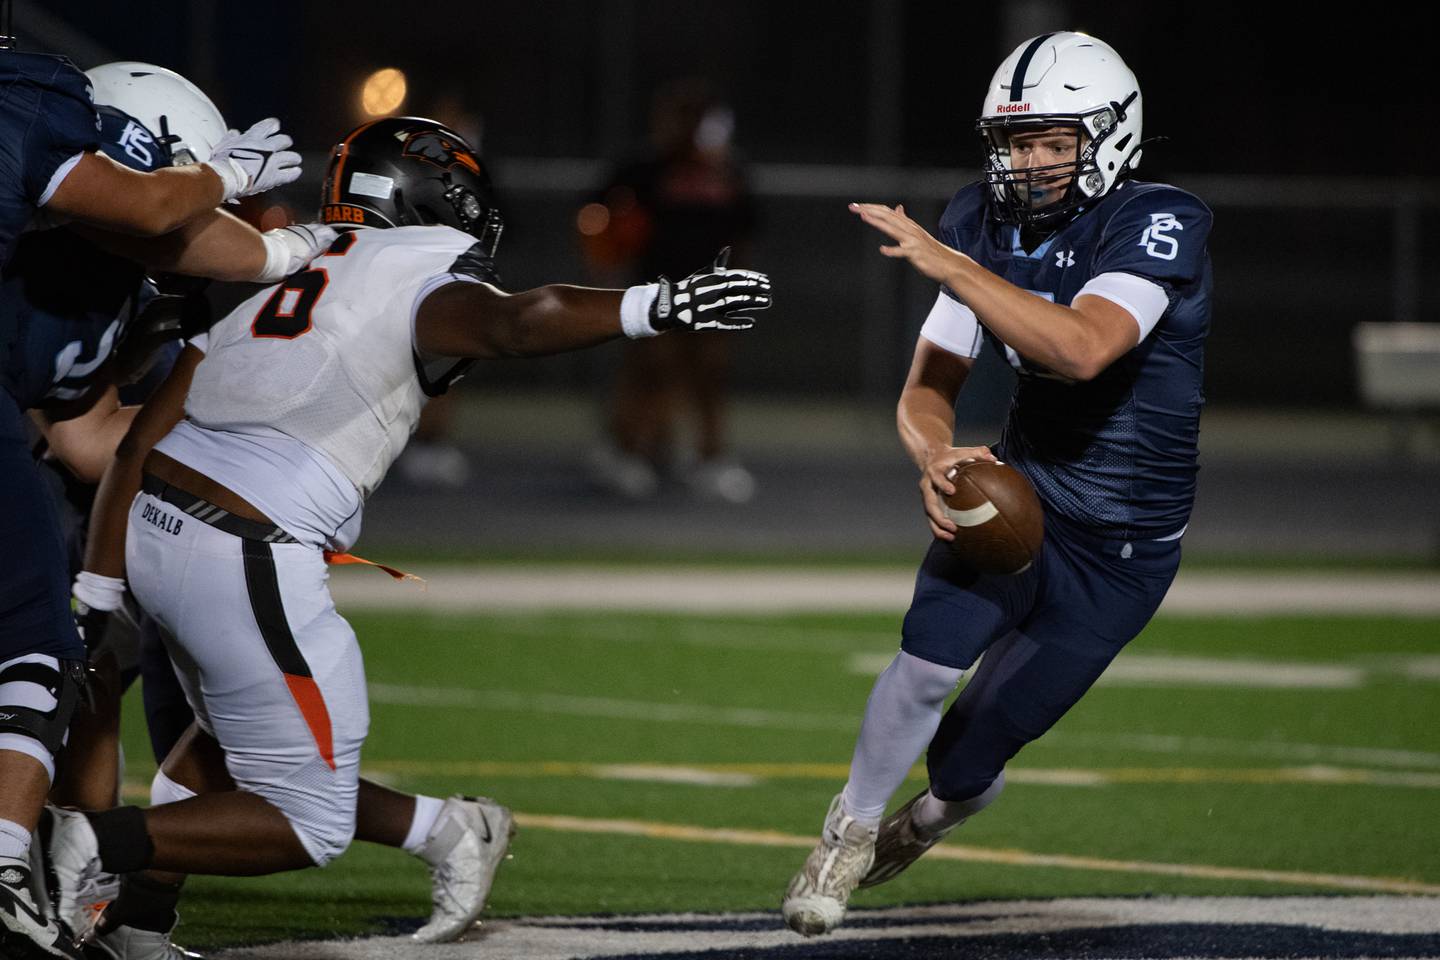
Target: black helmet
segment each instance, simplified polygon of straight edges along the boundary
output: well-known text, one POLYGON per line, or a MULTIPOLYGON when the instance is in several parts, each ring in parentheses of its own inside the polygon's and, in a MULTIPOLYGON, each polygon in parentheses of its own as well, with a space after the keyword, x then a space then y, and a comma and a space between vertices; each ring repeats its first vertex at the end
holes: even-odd
POLYGON ((496 207, 490 178, 480 158, 459 134, 435 121, 413 117, 391 117, 365 123, 351 132, 334 148, 323 186, 320 212, 322 221, 337 227, 349 224, 382 227, 445 224, 475 236, 492 257, 504 225, 496 207))

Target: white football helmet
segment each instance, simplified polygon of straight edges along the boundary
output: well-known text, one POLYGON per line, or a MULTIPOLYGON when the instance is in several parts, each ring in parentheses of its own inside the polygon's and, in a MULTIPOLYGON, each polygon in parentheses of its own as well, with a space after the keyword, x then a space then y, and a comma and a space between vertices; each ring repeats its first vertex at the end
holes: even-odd
POLYGON ((202 90, 178 73, 154 64, 122 61, 104 64, 85 71, 93 87, 93 99, 97 105, 113 107, 125 112, 145 126, 169 152, 171 165, 178 166, 209 161, 215 144, 227 133, 227 125, 223 116, 202 90))
POLYGON ((985 176, 993 198, 992 210, 1004 221, 1031 226, 1051 226, 1082 205, 1105 195, 1140 162, 1143 104, 1136 78, 1112 47, 1081 32, 1061 32, 1038 36, 1021 44, 1005 59, 993 75, 977 126, 986 146, 985 176), (1077 138, 1076 161, 1012 171, 1009 139, 1011 132, 1071 126, 1077 138), (1050 199, 1046 185, 1052 185, 1058 196, 1050 199))

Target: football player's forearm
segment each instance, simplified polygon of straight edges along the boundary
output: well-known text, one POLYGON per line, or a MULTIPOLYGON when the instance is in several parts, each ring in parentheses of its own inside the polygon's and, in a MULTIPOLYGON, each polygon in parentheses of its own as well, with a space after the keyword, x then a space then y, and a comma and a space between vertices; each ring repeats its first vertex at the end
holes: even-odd
POLYGON ((549 285, 514 296, 516 309, 500 330, 496 345, 502 356, 523 357, 540 356, 597 345, 623 336, 619 308, 624 291, 589 288, 567 285, 549 285))
POLYGON ((150 173, 140 173, 126 168, 102 155, 87 154, 56 191, 46 208, 50 212, 105 229, 140 236, 157 236, 169 233, 196 216, 217 206, 222 200, 222 183, 213 170, 203 165, 163 168, 150 173))
POLYGON ((953 398, 947 399, 933 390, 920 386, 906 386, 897 405, 897 426, 901 442, 914 463, 922 470, 937 451, 954 446, 954 413, 953 398))
POLYGON ((179 229, 163 237, 138 242, 142 245, 153 245, 149 259, 141 260, 149 267, 163 271, 224 281, 252 282, 265 267, 266 253, 261 234, 248 224, 219 209, 212 210, 188 222, 179 229))
POLYGON ((967 258, 947 281, 947 285, 997 337, 1023 356, 1071 379, 1087 379, 1091 376, 1097 349, 1096 338, 1083 317, 1070 307, 1058 305, 1009 283, 967 258))
POLYGON ((96 496, 88 532, 84 564, 86 571, 120 579, 125 576, 124 550, 130 504, 141 488, 144 460, 152 448, 183 418, 185 400, 195 369, 204 356, 196 347, 187 346, 180 355, 166 380, 135 415, 100 483, 96 496))
POLYGON ((141 237, 77 225, 72 228, 108 252, 139 263, 152 270, 227 281, 253 282, 265 267, 266 253, 261 234, 252 227, 224 211, 213 209, 191 220, 172 232, 157 237, 141 237))
POLYGON ((422 304, 416 318, 416 340, 423 353, 439 356, 482 358, 540 356, 594 345, 623 336, 619 307, 624 292, 553 284, 516 294, 505 293, 490 285, 457 282, 432 293, 422 304))

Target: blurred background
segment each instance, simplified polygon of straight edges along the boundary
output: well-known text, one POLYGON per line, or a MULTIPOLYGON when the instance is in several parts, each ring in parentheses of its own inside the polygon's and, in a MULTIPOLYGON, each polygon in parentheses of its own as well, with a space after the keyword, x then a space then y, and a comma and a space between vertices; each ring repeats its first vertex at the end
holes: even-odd
MULTIPOLYGON (((684 355, 641 355, 631 343, 539 361, 479 366, 422 428, 419 445, 371 502, 363 550, 393 556, 909 560, 926 546, 912 470, 893 434, 893 405, 935 288, 875 253, 878 240, 845 211, 848 200, 897 202, 931 225, 955 190, 975 178, 980 149, 973 123, 992 70, 1021 39, 1056 29, 1083 29, 1113 44, 1140 78, 1147 136, 1166 138, 1146 150, 1139 176, 1189 188, 1214 208, 1215 315, 1208 345, 1199 504, 1185 544, 1193 557, 1223 562, 1432 565, 1440 561, 1440 287, 1440 138, 1433 125, 1440 99, 1424 39, 1436 33, 1421 17, 1293 20, 1249 4, 1008 2, 991 4, 840 0, 821 6, 760 0, 681 4, 644 0, 536 0, 530 3, 221 3, 216 0, 15 2, 22 47, 66 53, 83 68, 112 59, 142 59, 177 69, 206 89, 235 127, 275 114, 306 154, 306 175, 294 189, 246 211, 265 226, 312 217, 328 150, 352 125, 387 112, 433 116, 475 140, 493 170, 507 223, 499 267, 512 290, 555 281, 619 284, 641 281, 675 237, 733 237, 736 264, 770 272, 777 303, 754 332, 684 355), (679 168, 666 166, 679 140, 695 147, 679 168)), ((958 415, 966 442, 996 440, 1011 386, 1007 369, 988 356, 967 386, 958 415)))

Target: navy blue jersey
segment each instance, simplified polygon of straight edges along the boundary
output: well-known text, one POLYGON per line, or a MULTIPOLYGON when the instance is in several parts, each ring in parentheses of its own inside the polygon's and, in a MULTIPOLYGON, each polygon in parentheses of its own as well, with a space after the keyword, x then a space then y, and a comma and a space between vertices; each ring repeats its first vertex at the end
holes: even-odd
MULTIPOLYGON (((134 262, 106 253, 66 228, 26 233, 16 246, 12 260, 5 266, 0 294, 0 336, 9 347, 0 346, 0 382, 23 410, 49 401, 66 402, 81 397, 96 385, 96 378, 123 331, 124 324, 143 304, 144 270, 134 262)), ((162 150, 148 130, 133 118, 115 109, 101 106, 102 130, 101 150, 119 162, 145 173, 163 164, 162 150)))
POLYGON ((99 124, 91 99, 88 79, 65 58, 0 50, 0 266, 10 258, 15 242, 52 186, 52 179, 61 166, 76 154, 97 149, 99 124))
POLYGON ((1203 344, 1210 324, 1211 267, 1206 246, 1213 216, 1195 196, 1170 185, 1127 181, 1028 252, 1021 247, 1018 229, 987 216, 985 184, 970 184, 955 195, 941 219, 939 238, 1007 281, 1053 302, 1068 306, 1087 281, 1106 273, 1133 274, 1158 284, 1168 295, 1168 306, 1154 330, 1090 382, 1072 382, 1019 355, 985 329, 985 340, 1005 355, 1020 377, 997 455, 1023 472, 1034 484, 1047 509, 1107 537, 1130 540, 1165 537, 1179 532, 1189 520, 1196 485, 1199 419, 1202 403, 1203 344))

